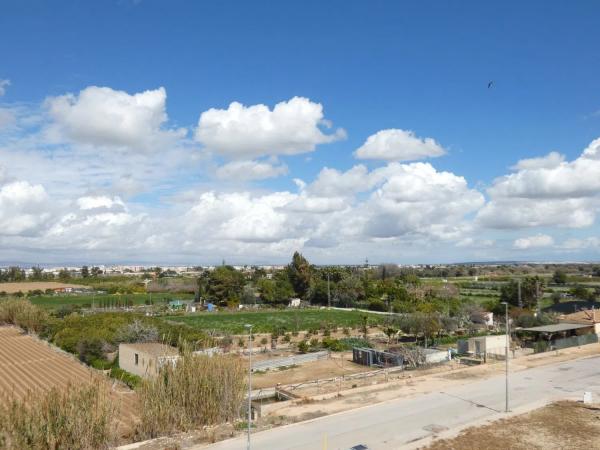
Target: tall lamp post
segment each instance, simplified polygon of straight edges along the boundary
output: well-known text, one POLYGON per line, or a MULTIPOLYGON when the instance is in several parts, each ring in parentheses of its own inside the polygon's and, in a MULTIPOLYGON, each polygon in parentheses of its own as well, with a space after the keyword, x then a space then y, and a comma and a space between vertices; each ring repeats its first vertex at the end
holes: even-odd
POLYGON ((508 306, 508 302, 500 302, 505 305, 505 326, 506 332, 505 355, 505 360, 506 364, 505 369, 505 412, 508 413, 509 411, 509 335, 509 325, 508 306))
POLYGON ((251 403, 252 381, 252 324, 246 324, 245 327, 248 331, 249 364, 248 373, 248 397, 247 426, 247 450, 251 450, 251 403))

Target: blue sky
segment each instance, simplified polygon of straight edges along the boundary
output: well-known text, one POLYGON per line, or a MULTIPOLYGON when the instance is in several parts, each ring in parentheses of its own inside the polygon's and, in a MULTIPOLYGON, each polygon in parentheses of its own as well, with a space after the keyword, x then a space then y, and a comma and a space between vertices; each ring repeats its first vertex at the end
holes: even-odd
POLYGON ((361 1, 245 2, 125 1, 108 2, 2 2, 0 18, 0 80, 8 81, 0 90, 0 227, 0 247, 5 261, 117 261, 207 263, 227 258, 233 262, 283 262, 296 247, 318 262, 392 261, 405 263, 504 259, 599 260, 600 243, 597 215, 600 201, 593 174, 600 159, 591 143, 600 136, 600 58, 598 54, 600 5, 590 2, 501 2, 425 2, 361 1), (211 108, 220 113, 204 124, 207 131, 235 119, 230 103, 243 104, 242 111, 258 113, 252 106, 265 105, 260 116, 249 114, 234 133, 202 134, 199 117, 211 108), (353 155, 371 137, 384 130, 402 130, 386 145, 375 141, 364 160, 353 155), (281 121, 270 115, 276 104, 303 98, 281 121), (135 94, 155 92, 151 105, 139 105, 135 94), (405 159, 408 147, 421 144, 422 157, 405 159), (427 154, 428 138, 434 141, 443 155, 427 154), (557 151, 554 157, 514 166, 521 160, 543 157, 557 151), (129 104, 115 113, 113 100, 129 104), (111 138, 115 116, 122 126, 111 138), (94 126, 96 116, 106 127, 94 126), (306 114, 315 105, 323 110, 306 114))

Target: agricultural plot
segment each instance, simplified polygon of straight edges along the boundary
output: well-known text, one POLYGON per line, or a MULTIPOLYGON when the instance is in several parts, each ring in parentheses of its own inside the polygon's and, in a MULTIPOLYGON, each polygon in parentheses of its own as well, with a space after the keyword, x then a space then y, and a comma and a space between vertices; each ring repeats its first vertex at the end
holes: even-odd
MULTIPOLYGON (((48 344, 22 332, 19 328, 8 326, 0 326, 0 398, 24 398, 29 390, 48 390, 54 387, 65 388, 70 384, 88 383, 92 380, 93 372, 72 358, 53 349, 48 344)), ((131 424, 134 419, 135 403, 135 394, 124 389, 120 392, 114 392, 115 398, 120 406, 120 415, 124 423, 131 424)))
MULTIPOLYGON (((327 326, 355 328, 363 325, 363 318, 366 314, 358 311, 321 310, 317 309, 301 309, 299 310, 274 310, 254 312, 223 312, 209 313, 205 312, 183 316, 170 316, 164 317, 171 321, 180 322, 199 330, 215 330, 232 334, 241 334, 245 332, 244 324, 252 324, 254 333, 271 333, 277 331, 299 331, 323 328, 327 326)), ((369 326, 381 323, 386 318, 376 314, 367 314, 369 326)))
POLYGON ((39 290, 44 291, 47 289, 54 289, 71 287, 72 288, 87 288, 81 285, 57 282, 45 282, 47 281, 36 282, 30 281, 32 282, 16 282, 0 283, 0 292, 4 292, 8 294, 13 294, 19 292, 26 293, 30 291, 39 290))
POLYGON ((173 299, 189 299, 194 297, 190 294, 154 293, 152 294, 112 294, 58 295, 49 295, 33 296, 29 297, 30 302, 45 309, 56 309, 65 306, 78 306, 86 308, 94 307, 97 308, 111 308, 119 306, 132 305, 156 304, 168 302, 173 299))
POLYGON ((70 383, 77 383, 90 381, 91 372, 83 366, 66 355, 58 353, 45 344, 28 335, 24 334, 16 327, 0 327, 0 395, 11 395, 24 396, 29 389, 48 389, 54 387, 63 387, 70 383))

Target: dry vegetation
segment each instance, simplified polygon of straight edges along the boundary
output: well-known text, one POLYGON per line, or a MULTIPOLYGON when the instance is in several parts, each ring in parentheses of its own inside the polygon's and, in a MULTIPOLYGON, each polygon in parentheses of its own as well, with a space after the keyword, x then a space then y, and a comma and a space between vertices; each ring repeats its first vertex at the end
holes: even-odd
POLYGON ((529 413, 500 420, 486 426, 469 428, 465 430, 457 437, 450 439, 445 439, 434 442, 427 450, 478 450, 482 449, 491 450, 546 450, 579 449, 600 449, 600 407, 569 401, 563 401, 552 404, 529 413))
POLYGON ((23 293, 36 290, 40 290, 45 291, 46 289, 67 288, 65 287, 80 288, 85 288, 85 286, 74 284, 58 282, 37 281, 31 281, 27 282, 14 282, 0 283, 0 292, 5 292, 8 294, 13 294, 19 292, 23 292, 23 293))
POLYGON ((9 450, 31 449, 36 450, 56 450, 61 449, 82 450, 107 448, 114 439, 115 421, 115 408, 107 385, 100 379, 88 384, 69 386, 65 389, 53 388, 41 395, 35 391, 31 391, 23 398, 10 400, 6 399, 0 403, 0 447, 9 450))
POLYGON ((47 313, 39 308, 31 304, 29 301, 21 299, 0 300, 0 325, 6 324, 19 326, 29 332, 39 333, 42 329, 47 319, 47 313))
POLYGON ((238 418, 244 397, 245 375, 244 368, 239 359, 228 356, 216 355, 212 357, 193 354, 185 347, 177 364, 164 366, 157 377, 143 381, 138 390, 142 415, 139 430, 141 437, 154 437, 178 431, 186 431, 206 425, 211 425, 233 421, 238 418))

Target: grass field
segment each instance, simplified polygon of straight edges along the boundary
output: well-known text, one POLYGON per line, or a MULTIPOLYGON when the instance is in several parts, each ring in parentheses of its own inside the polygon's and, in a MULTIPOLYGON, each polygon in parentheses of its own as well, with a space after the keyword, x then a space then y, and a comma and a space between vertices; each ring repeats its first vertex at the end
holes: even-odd
POLYGON ((56 309, 63 306, 68 306, 72 305, 84 307, 91 307, 92 303, 96 307, 101 307, 108 304, 112 305, 123 304, 127 301, 131 301, 135 305, 141 305, 146 304, 146 301, 152 301, 154 304, 164 302, 173 299, 186 299, 193 298, 193 295, 187 294, 152 293, 154 294, 110 294, 66 295, 47 295, 29 297, 31 303, 47 309, 56 309))
MULTIPOLYGON (((321 310, 317 309, 302 309, 300 310, 274 310, 254 312, 219 312, 209 313, 205 312, 183 316, 167 316, 166 319, 183 323, 200 330, 215 330, 235 334, 241 334, 245 332, 244 324, 252 324, 254 333, 270 333, 277 330, 294 331, 301 331, 321 328, 329 324, 339 327, 357 327, 362 324, 364 313, 357 311, 321 310)), ((384 316, 373 314, 368 314, 370 324, 382 323, 384 316)))

